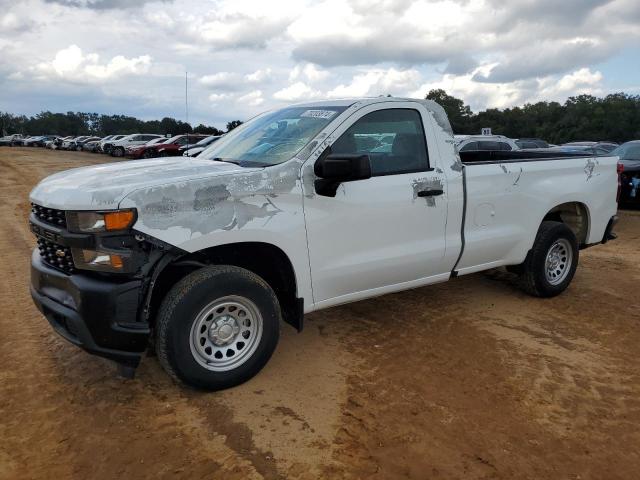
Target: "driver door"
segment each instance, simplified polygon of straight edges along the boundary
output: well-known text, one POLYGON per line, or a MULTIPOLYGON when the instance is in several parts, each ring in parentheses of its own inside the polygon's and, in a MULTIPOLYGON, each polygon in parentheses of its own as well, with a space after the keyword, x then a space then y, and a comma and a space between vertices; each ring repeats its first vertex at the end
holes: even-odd
POLYGON ((446 279, 449 274, 444 265, 446 213, 446 180, 442 171, 433 169, 438 156, 430 118, 424 108, 415 103, 391 103, 367 106, 350 117, 332 134, 338 139, 331 145, 331 153, 366 154, 371 157, 372 179, 341 183, 335 197, 325 197, 307 189, 313 188, 313 182, 305 182, 304 211, 307 230, 314 301, 316 308, 342 303, 446 279), (422 196, 430 189, 443 192, 437 196, 422 196))

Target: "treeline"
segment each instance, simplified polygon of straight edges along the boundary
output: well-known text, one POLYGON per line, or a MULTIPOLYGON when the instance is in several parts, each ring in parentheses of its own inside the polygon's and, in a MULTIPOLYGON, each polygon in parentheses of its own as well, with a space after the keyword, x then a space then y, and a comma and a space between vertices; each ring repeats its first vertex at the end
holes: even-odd
MULTIPOLYGON (((109 115, 77 112, 57 113, 46 111, 30 117, 22 115, 15 115, 0 111, 0 134, 21 133, 27 135, 49 134, 60 135, 87 135, 104 136, 114 134, 148 133, 176 135, 187 133, 195 133, 217 135, 226 133, 214 127, 201 124, 194 127, 185 122, 168 117, 158 120, 147 121, 124 115, 109 115)), ((234 120, 227 123, 227 132, 243 122, 234 120)))
POLYGON ((449 95, 443 90, 431 90, 425 98, 434 100, 443 106, 449 116, 455 134, 479 134, 484 127, 490 127, 495 134, 500 134, 512 138, 536 137, 557 144, 573 141, 589 140, 594 141, 608 140, 619 142, 640 139, 640 96, 621 93, 610 94, 603 98, 586 95, 571 97, 563 104, 556 102, 540 102, 502 110, 493 108, 475 114, 462 100, 449 95))
MULTIPOLYGON (((514 138, 537 137, 556 144, 582 140, 608 140, 622 142, 640 138, 640 96, 621 93, 610 94, 602 98, 586 95, 571 97, 563 104, 556 102, 543 102, 505 109, 489 109, 474 114, 462 99, 454 98, 441 89, 430 91, 426 98, 434 100, 443 106, 448 114, 455 134, 479 134, 482 128, 490 127, 494 133, 514 138)), ((130 116, 75 112, 55 113, 46 111, 31 117, 0 112, 0 134, 20 133, 27 134, 93 135, 102 136, 118 133, 122 134, 142 132, 172 135, 186 133, 220 134, 225 133, 214 127, 201 124, 195 127, 174 118, 166 117, 161 120, 144 121, 130 116)), ((241 124, 238 119, 227 123, 227 132, 241 124)))

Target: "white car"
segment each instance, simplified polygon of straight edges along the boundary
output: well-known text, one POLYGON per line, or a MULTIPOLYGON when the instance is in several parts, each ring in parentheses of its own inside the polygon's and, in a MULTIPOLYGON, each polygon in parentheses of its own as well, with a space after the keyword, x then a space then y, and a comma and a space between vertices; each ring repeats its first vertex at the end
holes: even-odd
POLYGON ((73 137, 62 142, 61 149, 66 150, 75 149, 77 142, 80 142, 89 138, 91 137, 89 136, 76 136, 78 137, 73 137))
POLYGON ((181 150, 184 149, 182 155, 188 157, 196 157, 205 150, 212 144, 217 141, 222 137, 213 135, 203 139, 199 141, 194 145, 181 147, 181 150))
POLYGON ((85 350, 119 362, 123 374, 132 375, 151 341, 162 366, 174 378, 200 388, 214 390, 234 386, 251 378, 266 364, 277 345, 281 320, 302 330, 304 314, 332 306, 445 281, 458 276, 503 266, 520 275, 524 291, 539 297, 557 296, 569 286, 577 267, 580 250, 616 238, 612 231, 616 219, 617 157, 499 151, 502 160, 492 160, 489 152, 458 152, 445 111, 433 101, 382 97, 371 99, 331 100, 296 105, 261 114, 231 131, 196 158, 177 157, 92 166, 54 174, 37 185, 31 193, 31 228, 39 243, 32 256, 31 291, 35 303, 59 334, 85 350))
POLYGON ((161 139, 165 136, 154 134, 131 134, 113 142, 109 153, 111 156, 118 157, 122 157, 125 155, 127 147, 143 145, 155 139, 161 139))
POLYGON ((455 138, 457 148, 459 152, 470 151, 511 151, 520 150, 520 149, 514 140, 500 135, 456 135, 455 138))

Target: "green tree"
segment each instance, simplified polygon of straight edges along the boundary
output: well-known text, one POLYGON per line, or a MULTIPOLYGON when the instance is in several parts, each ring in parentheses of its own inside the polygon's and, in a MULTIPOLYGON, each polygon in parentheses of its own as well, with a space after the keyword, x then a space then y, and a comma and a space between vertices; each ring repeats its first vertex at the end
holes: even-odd
POLYGON ((239 120, 234 120, 229 122, 228 122, 226 126, 228 132, 241 125, 243 122, 239 120))
POLYGON ((207 126, 202 124, 200 124, 193 129, 193 133, 205 134, 212 135, 221 135, 224 133, 223 131, 211 126, 207 126))
POLYGON ((443 89, 436 89, 431 91, 426 95, 426 99, 435 101, 436 102, 443 107, 448 116, 454 132, 463 132, 467 130, 469 126, 469 122, 472 116, 472 112, 469 106, 465 105, 463 101, 447 94, 443 89))

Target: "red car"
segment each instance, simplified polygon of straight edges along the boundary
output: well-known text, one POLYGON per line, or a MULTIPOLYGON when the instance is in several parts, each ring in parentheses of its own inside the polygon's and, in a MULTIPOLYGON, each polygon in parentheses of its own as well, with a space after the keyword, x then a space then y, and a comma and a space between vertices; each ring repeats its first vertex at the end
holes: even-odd
POLYGON ((125 152, 125 157, 134 159, 147 158, 152 158, 156 156, 156 151, 149 147, 157 146, 164 143, 172 139, 166 138, 156 138, 142 145, 133 145, 126 147, 125 152))
POLYGON ((194 144, 208 136, 209 135, 188 134, 190 135, 178 135, 171 138, 164 143, 146 146, 147 150, 145 152, 145 158, 159 157, 176 156, 181 155, 180 147, 189 144, 194 144))

